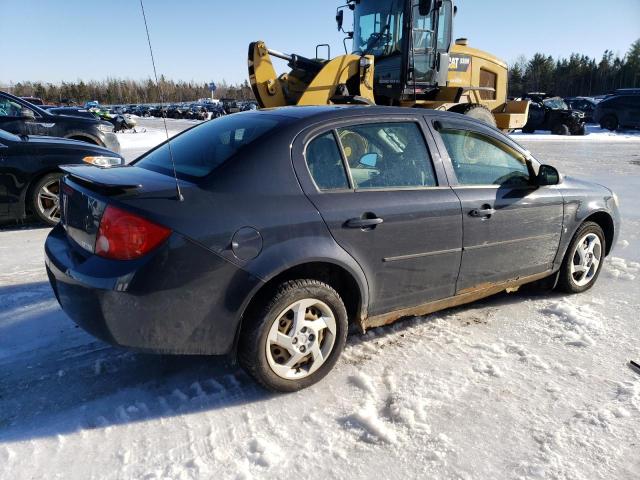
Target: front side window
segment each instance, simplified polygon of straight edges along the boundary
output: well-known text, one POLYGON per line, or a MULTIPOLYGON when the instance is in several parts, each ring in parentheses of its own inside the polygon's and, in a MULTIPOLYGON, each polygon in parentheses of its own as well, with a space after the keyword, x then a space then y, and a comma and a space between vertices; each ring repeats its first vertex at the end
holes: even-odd
POLYGON ((490 137, 472 131, 457 129, 441 129, 439 132, 447 150, 458 181, 460 185, 483 185, 524 186, 530 184, 531 176, 527 162, 523 155, 507 145, 490 137))
POLYGON ((349 188, 347 176, 344 167, 340 151, 332 132, 329 132, 312 140, 307 147, 305 155, 308 168, 315 183, 318 188, 323 191, 345 189, 349 188))
POLYGON ((343 127, 337 130, 354 184, 355 189, 401 188, 432 187, 437 185, 430 156, 420 129, 415 122, 394 122, 343 127))
POLYGON ((22 106, 16 102, 13 101, 8 98, 0 96, 0 116, 19 117, 22 115, 22 106))
POLYGON ((172 161, 170 153, 172 153, 176 172, 178 176, 187 180, 194 180, 208 175, 247 146, 273 129, 280 123, 275 115, 263 115, 256 113, 248 113, 225 117, 204 123, 187 131, 171 140, 171 152, 168 142, 153 150, 134 162, 135 166, 144 168, 172 176, 172 161))

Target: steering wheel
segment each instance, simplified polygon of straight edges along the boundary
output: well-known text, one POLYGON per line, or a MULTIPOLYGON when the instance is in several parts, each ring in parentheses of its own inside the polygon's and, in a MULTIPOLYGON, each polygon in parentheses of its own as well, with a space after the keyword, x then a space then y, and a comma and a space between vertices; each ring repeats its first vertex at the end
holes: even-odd
POLYGON ((369 50, 378 44, 382 40, 388 41, 392 38, 389 32, 390 26, 388 23, 380 32, 373 32, 367 41, 367 50, 369 50))

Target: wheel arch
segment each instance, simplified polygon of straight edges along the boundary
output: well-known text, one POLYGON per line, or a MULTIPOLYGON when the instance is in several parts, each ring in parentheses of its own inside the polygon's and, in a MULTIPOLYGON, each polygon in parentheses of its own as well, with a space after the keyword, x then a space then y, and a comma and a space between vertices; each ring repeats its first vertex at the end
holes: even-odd
POLYGON ((368 292, 365 278, 362 272, 356 273, 348 266, 333 259, 313 259, 283 268, 265 280, 248 296, 248 300, 243 307, 238 324, 236 328, 235 339, 232 351, 232 357, 236 356, 238 341, 247 317, 273 293, 281 283, 289 280, 306 278, 318 280, 326 283, 336 290, 344 302, 350 324, 361 324, 361 319, 367 316, 368 292))
POLYGON ((593 222, 600 226, 605 236, 605 256, 608 256, 611 251, 613 245, 613 241, 615 237, 615 225, 612 216, 608 212, 600 210, 591 214, 584 219, 580 225, 582 225, 586 222, 593 222))
POLYGON ((22 212, 25 216, 30 207, 30 199, 33 192, 34 186, 45 176, 49 174, 56 173, 63 173, 60 169, 54 166, 51 166, 39 171, 31 177, 25 188, 22 191, 20 200, 21 204, 22 212))
POLYGON ((64 138, 72 140, 77 140, 82 141, 93 144, 93 145, 104 146, 103 142, 97 137, 86 132, 80 131, 71 131, 66 134, 64 138))

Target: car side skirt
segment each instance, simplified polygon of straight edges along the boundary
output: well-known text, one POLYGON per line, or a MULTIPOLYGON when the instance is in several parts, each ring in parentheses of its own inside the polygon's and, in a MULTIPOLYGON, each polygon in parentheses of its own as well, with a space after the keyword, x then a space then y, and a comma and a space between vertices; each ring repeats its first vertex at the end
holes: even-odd
POLYGON ((403 318, 415 316, 423 316, 438 311, 470 303, 506 290, 516 289, 525 284, 548 277, 554 273, 553 269, 539 273, 506 281, 482 284, 476 287, 464 290, 453 296, 419 305, 414 307, 407 308, 383 314, 359 319, 359 323, 360 329, 364 332, 368 329, 391 324, 403 318))

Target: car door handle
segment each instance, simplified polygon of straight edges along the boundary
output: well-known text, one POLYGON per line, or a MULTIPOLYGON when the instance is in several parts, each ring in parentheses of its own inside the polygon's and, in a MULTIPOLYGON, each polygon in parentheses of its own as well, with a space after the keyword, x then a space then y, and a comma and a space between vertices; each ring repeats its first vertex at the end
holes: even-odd
POLYGON ((365 216, 364 218, 353 218, 346 221, 345 227, 350 228, 371 229, 383 223, 383 219, 378 217, 369 218, 365 216))
POLYGON ((469 215, 472 217, 480 218, 485 219, 489 219, 496 211, 489 205, 484 205, 479 209, 470 210, 469 215))

